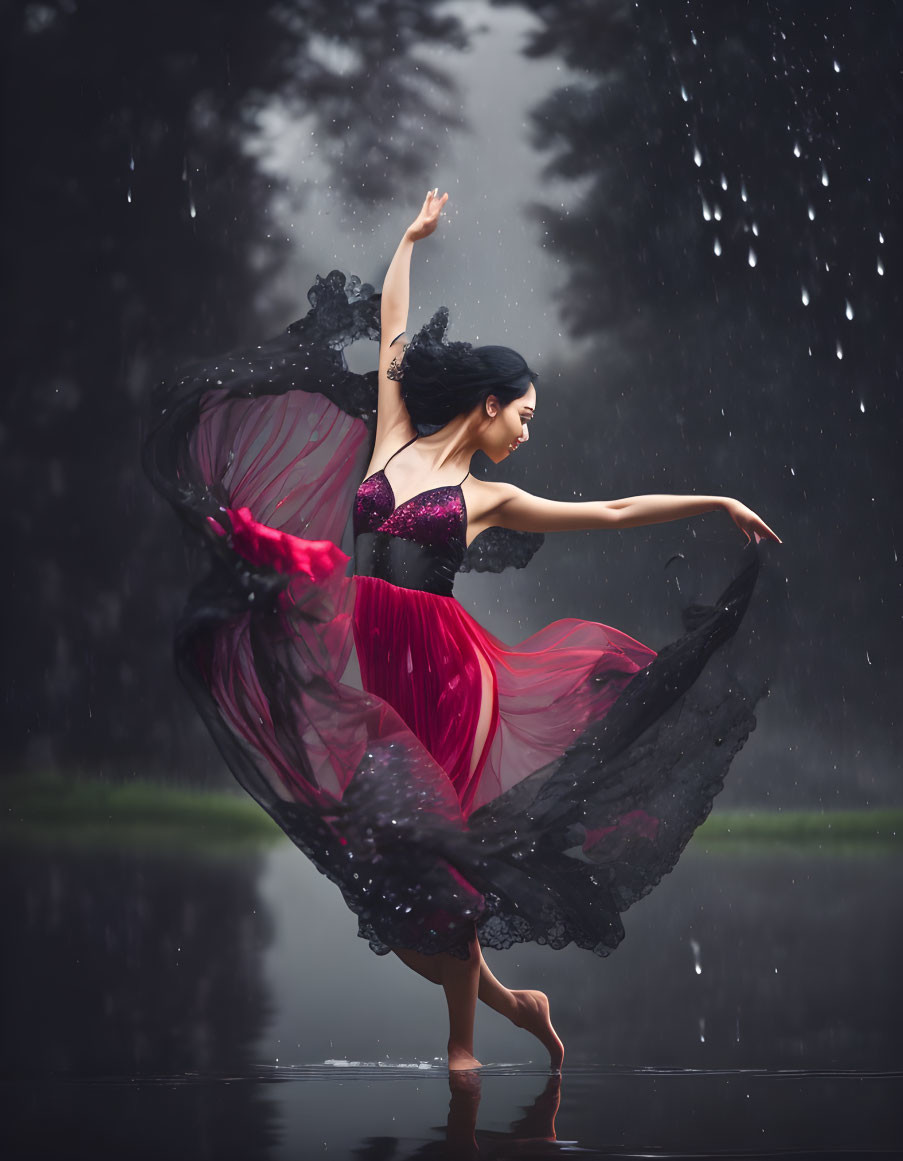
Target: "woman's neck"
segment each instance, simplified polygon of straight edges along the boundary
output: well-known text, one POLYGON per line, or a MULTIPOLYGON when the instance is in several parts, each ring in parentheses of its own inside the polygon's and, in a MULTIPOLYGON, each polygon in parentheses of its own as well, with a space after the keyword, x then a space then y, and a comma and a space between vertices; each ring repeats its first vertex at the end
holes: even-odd
POLYGON ((477 426, 471 414, 465 413, 456 417, 438 431, 430 435, 418 437, 416 444, 430 461, 430 471, 437 473, 446 467, 457 466, 464 470, 469 469, 471 458, 479 446, 477 426))

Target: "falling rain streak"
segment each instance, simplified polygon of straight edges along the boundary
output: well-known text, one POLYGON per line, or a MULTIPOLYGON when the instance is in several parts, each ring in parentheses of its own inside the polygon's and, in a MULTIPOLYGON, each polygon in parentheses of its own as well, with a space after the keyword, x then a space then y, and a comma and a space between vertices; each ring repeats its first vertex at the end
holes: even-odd
MULTIPOLYGON (((801 269, 800 302, 804 308, 819 300, 826 302, 828 297, 820 294, 821 275, 836 278, 845 267, 836 254, 838 239, 832 231, 835 225, 832 214, 835 200, 821 191, 828 191, 837 181, 838 173, 829 174, 829 165, 834 166, 835 137, 811 120, 801 123, 798 115, 803 112, 806 89, 801 83, 800 62, 787 53, 788 36, 777 26, 773 31, 777 38, 771 58, 788 84, 793 108, 786 118, 785 124, 793 157, 800 160, 806 155, 807 165, 796 172, 802 204, 809 225, 821 217, 822 233, 809 232, 810 270, 801 269)), ((709 139, 701 130, 703 122, 695 121, 689 126, 694 165, 701 170, 699 191, 704 221, 722 223, 719 234, 711 239, 711 253, 718 258, 729 248, 732 237, 745 233, 751 241, 760 237, 762 217, 769 227, 768 206, 751 204, 745 180, 738 179, 739 199, 743 206, 749 206, 749 217, 731 220, 734 212, 731 201, 722 207, 712 198, 717 188, 726 193, 729 187, 727 163, 737 165, 736 157, 730 159, 715 139, 709 139), (703 166, 704 154, 706 158, 721 157, 721 165, 708 175, 708 162, 703 166)), ((690 90, 694 92, 693 112, 700 117, 706 106, 706 82, 703 74, 688 76, 679 77, 679 92, 686 103, 690 90)), ((759 264, 758 244, 747 246, 747 266, 755 270, 759 264)), ((850 296, 842 299, 845 319, 852 323, 857 316, 850 296)), ((828 54, 821 67, 832 67, 834 76, 841 72, 840 62, 828 54)), ((874 259, 878 277, 885 276, 885 264, 880 253, 874 259)), ((843 344, 836 339, 834 349, 837 360, 844 360, 843 344)), ((850 272, 848 285, 855 290, 855 272, 850 272)), ((877 231, 880 246, 885 244, 884 231, 877 231)), ((690 58, 690 63, 701 61, 700 55, 695 53, 690 58)), ((817 326, 821 316, 817 311, 812 320, 817 326)), ((813 72, 811 65, 804 69, 808 77, 813 72)), ((696 46, 696 35, 691 32, 691 42, 696 46)), ((842 190, 845 175, 840 171, 842 190)), ((811 357, 811 341, 807 346, 811 357)))

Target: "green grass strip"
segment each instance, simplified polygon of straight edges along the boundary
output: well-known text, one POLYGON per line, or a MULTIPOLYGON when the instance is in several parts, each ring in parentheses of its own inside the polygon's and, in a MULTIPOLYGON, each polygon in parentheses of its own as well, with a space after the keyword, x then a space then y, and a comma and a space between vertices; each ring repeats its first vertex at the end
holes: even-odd
MULTIPOLYGON (((115 783, 75 776, 44 774, 0 777, 0 841, 5 845, 48 845, 88 850, 122 848, 229 854, 263 848, 288 839, 263 810, 247 794, 183 789, 148 780, 115 783)), ((716 807, 691 840, 688 850, 695 854, 728 853, 884 854, 903 852, 903 809, 821 810, 721 810, 716 807)))

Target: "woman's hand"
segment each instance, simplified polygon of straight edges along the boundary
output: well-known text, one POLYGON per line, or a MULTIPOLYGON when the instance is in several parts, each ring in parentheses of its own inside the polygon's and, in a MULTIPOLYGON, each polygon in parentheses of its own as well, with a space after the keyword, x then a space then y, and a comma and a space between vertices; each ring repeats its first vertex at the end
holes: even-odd
POLYGON ((768 538, 782 544, 780 539, 761 519, 757 514, 736 499, 725 497, 723 503, 724 507, 734 522, 746 535, 748 541, 752 539, 752 535, 756 535, 756 542, 764 538, 768 538))
POLYGON ((438 186, 436 189, 429 191, 417 218, 405 232, 405 238, 411 241, 415 241, 425 238, 434 232, 437 227, 440 214, 449 196, 447 192, 440 197, 438 196, 438 186))

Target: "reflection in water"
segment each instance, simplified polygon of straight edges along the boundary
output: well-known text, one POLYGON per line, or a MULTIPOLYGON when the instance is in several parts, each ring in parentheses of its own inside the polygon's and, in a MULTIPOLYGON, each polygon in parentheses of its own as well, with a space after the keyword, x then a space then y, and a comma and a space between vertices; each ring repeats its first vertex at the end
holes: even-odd
POLYGON ((526 1066, 523 1035, 483 1008, 478 1021, 479 1055, 490 1064, 479 1073, 451 1075, 432 1059, 440 1016, 436 989, 408 978, 391 958, 372 961, 367 990, 335 891, 286 841, 264 856, 220 858, 107 851, 103 854, 6 852, 0 868, 6 947, 2 993, 4 1133, 17 1157, 153 1157, 183 1155, 298 1160, 316 1151, 332 1157, 382 1158, 556 1156, 579 1145, 582 1156, 643 1149, 678 1150, 888 1149, 900 1143, 892 1096, 901 1079, 896 1029, 902 1012, 891 966, 902 954, 899 927, 890 920, 878 885, 899 898, 903 865, 898 858, 688 856, 670 879, 632 911, 629 939, 601 968, 586 958, 528 948, 497 957, 496 967, 537 980, 554 995, 570 1056, 563 1078, 526 1066), (393 1062, 373 1059, 373 1045, 388 1047, 393 1062))
POLYGON ((268 1000, 260 981, 259 956, 273 935, 270 920, 257 906, 258 857, 164 857, 123 851, 73 854, 19 851, 0 861, 0 896, 6 946, 0 1004, 0 1074, 12 1088, 15 1108, 10 1129, 24 1156, 56 1156, 69 1137, 78 1142, 77 1156, 105 1156, 122 1147, 131 1156, 173 1156, 172 1143, 182 1139, 245 1147, 251 1157, 274 1132, 274 1116, 262 1088, 206 1086, 189 1098, 175 1096, 152 1078, 248 1071, 253 1041, 268 1013, 268 1000), (114 1088, 93 1084, 109 1077, 114 1088))

